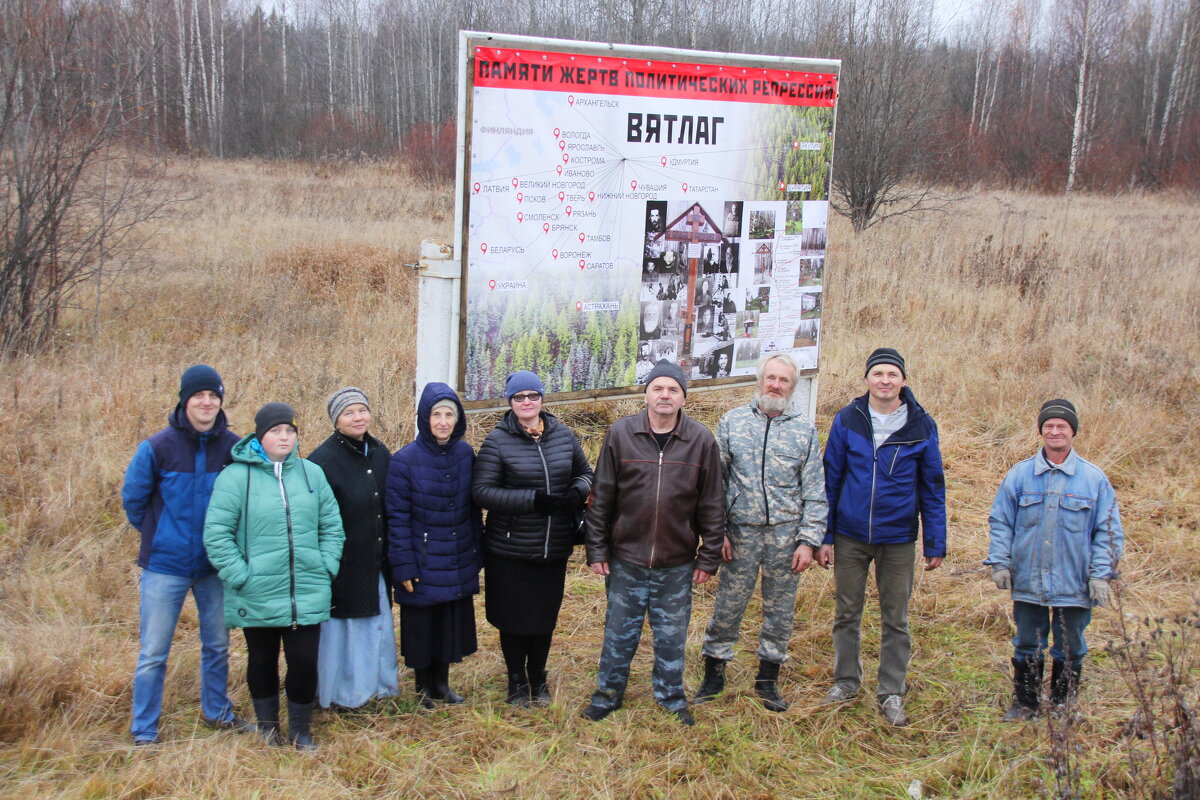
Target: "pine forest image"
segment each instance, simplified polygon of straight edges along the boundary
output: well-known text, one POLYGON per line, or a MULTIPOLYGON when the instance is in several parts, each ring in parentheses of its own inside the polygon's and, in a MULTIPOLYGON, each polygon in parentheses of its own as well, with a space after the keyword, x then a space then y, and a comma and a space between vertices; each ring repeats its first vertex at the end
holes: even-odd
POLYGON ((463 388, 466 401, 503 396, 504 378, 514 370, 527 369, 539 374, 550 392, 569 392, 596 386, 625 386, 633 383, 637 340, 638 303, 633 289, 622 291, 615 271, 602 278, 587 279, 589 297, 620 298, 619 311, 583 309, 578 290, 584 280, 532 282, 528 291, 516 292, 492 291, 472 296, 468 306, 466 375, 463 388))
POLYGON ((821 107, 771 107, 763 110, 757 142, 752 145, 752 152, 761 153, 760 158, 749 174, 752 180, 747 199, 768 200, 828 199, 828 184, 833 153, 833 133, 834 109, 821 107), (785 187, 810 184, 811 188, 807 193, 794 190, 780 193, 780 183, 785 187), (820 145, 820 149, 806 149, 814 143, 820 145))

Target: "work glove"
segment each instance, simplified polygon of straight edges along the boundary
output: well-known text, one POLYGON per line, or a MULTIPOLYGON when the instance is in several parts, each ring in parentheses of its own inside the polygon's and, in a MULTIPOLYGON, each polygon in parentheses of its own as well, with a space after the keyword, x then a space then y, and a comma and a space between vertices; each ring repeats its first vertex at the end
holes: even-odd
POLYGON ((1095 606, 1104 607, 1109 605, 1111 594, 1110 580, 1097 578, 1093 578, 1089 580, 1089 593, 1095 606))
POLYGON ((993 570, 992 578, 997 588, 1001 590, 1011 590, 1012 586, 1011 573, 1009 569, 1005 568, 998 568, 993 570))

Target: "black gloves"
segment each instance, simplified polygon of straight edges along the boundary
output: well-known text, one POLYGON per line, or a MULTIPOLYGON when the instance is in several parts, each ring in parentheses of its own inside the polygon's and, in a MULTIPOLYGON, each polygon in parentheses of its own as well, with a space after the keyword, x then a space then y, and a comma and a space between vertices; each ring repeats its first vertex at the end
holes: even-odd
POLYGON ((534 508, 537 513, 548 516, 555 512, 559 504, 558 496, 551 495, 541 490, 536 490, 534 497, 534 508))

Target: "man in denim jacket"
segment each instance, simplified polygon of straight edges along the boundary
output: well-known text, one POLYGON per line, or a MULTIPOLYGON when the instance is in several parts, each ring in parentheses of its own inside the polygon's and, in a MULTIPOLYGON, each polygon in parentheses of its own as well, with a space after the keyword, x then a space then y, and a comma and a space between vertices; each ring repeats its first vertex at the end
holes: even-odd
POLYGON ((1068 400, 1054 399, 1043 404, 1037 420, 1044 446, 1036 455, 1012 467, 1001 485, 989 515, 990 545, 986 563, 992 566, 996 588, 1011 590, 1017 633, 1013 640, 1014 700, 1004 719, 1010 721, 1032 718, 1038 712, 1044 665, 1043 656, 1053 629, 1051 703, 1060 706, 1076 693, 1087 648, 1083 633, 1091 618, 1091 607, 1108 605, 1111 581, 1122 553, 1124 536, 1113 487, 1101 469, 1080 457, 1071 446, 1079 427, 1076 409, 1068 400))

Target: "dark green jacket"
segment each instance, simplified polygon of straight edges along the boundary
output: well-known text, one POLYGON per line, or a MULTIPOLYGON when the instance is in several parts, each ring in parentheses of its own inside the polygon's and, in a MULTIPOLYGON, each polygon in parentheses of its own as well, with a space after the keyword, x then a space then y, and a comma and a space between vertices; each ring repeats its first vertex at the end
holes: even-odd
POLYGON ((225 585, 225 620, 228 627, 283 627, 318 624, 330 617, 332 577, 337 574, 345 536, 338 505, 322 469, 293 453, 280 464, 265 461, 252 434, 241 439, 232 450, 233 462, 218 475, 208 508, 204 529, 204 543, 210 560, 225 585))

